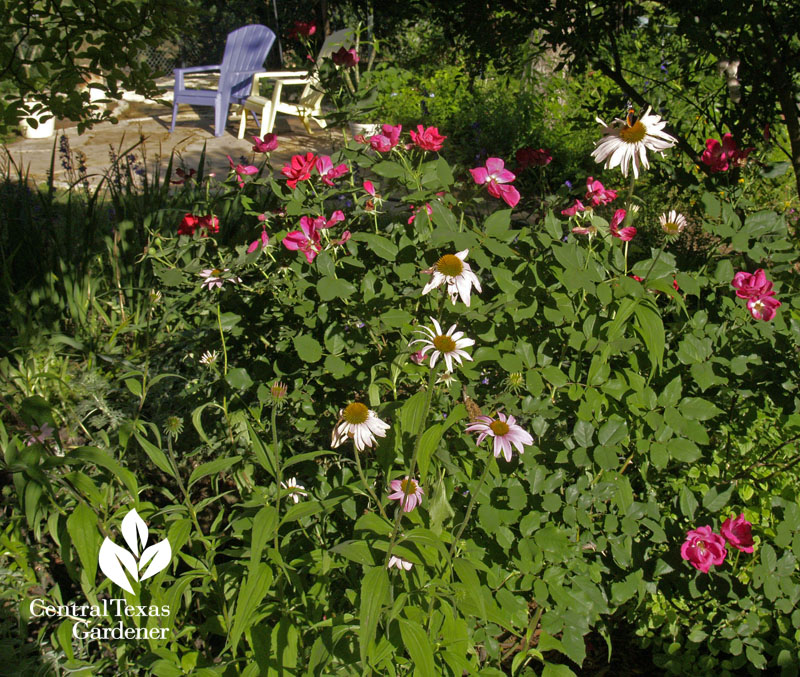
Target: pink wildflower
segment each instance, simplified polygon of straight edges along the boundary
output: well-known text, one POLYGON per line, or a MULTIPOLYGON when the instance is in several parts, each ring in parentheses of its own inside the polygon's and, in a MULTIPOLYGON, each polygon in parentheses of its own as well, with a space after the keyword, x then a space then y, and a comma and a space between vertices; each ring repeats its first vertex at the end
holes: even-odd
POLYGON ((247 250, 248 253, 251 253, 255 251, 260 248, 265 249, 267 248, 269 242, 269 238, 266 231, 262 231, 262 232, 258 239, 257 239, 251 243, 247 250))
MULTIPOLYGON (((412 212, 411 216, 408 220, 408 225, 414 222, 416 218, 417 214, 417 208, 413 205, 409 205, 412 212)), ((432 208, 430 203, 426 203, 425 208, 429 217, 431 217, 433 212, 432 208)))
POLYGON ((296 155, 291 158, 290 164, 283 167, 281 171, 288 179, 287 184, 289 188, 294 189, 299 181, 309 180, 312 171, 315 167, 317 158, 313 153, 309 152, 305 155, 296 155))
POLYGON ((574 204, 572 206, 561 211, 562 215, 569 216, 573 216, 577 213, 586 210, 586 208, 581 202, 581 201, 576 199, 574 204))
POLYGON ((476 184, 482 185, 486 185, 489 193, 494 197, 503 199, 509 206, 514 207, 519 202, 520 196, 519 192, 512 186, 506 185, 515 180, 516 176, 504 167, 504 163, 502 159, 493 157, 486 160, 485 167, 474 168, 469 170, 476 184))
POLYGON ((619 227, 625 219, 626 213, 625 209, 618 209, 615 213, 609 225, 609 228, 611 235, 626 242, 632 240, 637 231, 635 227, 630 226, 619 229, 619 227))
POLYGON ((403 480, 398 479, 392 480, 389 484, 392 491, 387 497, 391 500, 396 500, 400 501, 404 512, 411 512, 422 501, 423 491, 422 487, 417 482, 417 481, 406 476, 403 480))
POLYGON ((237 182, 240 188, 243 188, 245 184, 244 181, 243 176, 257 174, 259 170, 256 166, 250 165, 234 164, 234 163, 230 155, 227 156, 230 164, 231 170, 235 172, 237 177, 237 182))
POLYGON ((465 430, 469 432, 480 432, 475 444, 479 444, 488 436, 494 438, 493 449, 494 456, 498 458, 502 452, 506 461, 510 462, 512 457, 512 444, 521 455, 525 446, 533 445, 533 438, 516 423, 516 419, 512 416, 507 416, 503 413, 499 412, 496 419, 486 416, 478 416, 477 421, 467 426, 465 430))
POLYGON ((750 148, 740 151, 731 133, 725 133, 722 138, 722 142, 715 139, 707 139, 706 144, 706 148, 702 155, 701 160, 703 163, 710 167, 710 171, 714 173, 727 171, 731 165, 742 165, 749 154, 754 149, 750 148))
POLYGON ((313 224, 313 220, 308 217, 304 217, 301 221, 301 231, 290 231, 283 239, 283 243, 286 248, 290 250, 300 251, 305 255, 308 262, 312 263, 317 255, 321 252, 320 238, 319 234, 313 224))
POLYGON ((587 177, 587 191, 585 198, 591 206, 595 207, 608 204, 617 198, 617 191, 606 189, 600 181, 592 178, 594 177, 587 177))

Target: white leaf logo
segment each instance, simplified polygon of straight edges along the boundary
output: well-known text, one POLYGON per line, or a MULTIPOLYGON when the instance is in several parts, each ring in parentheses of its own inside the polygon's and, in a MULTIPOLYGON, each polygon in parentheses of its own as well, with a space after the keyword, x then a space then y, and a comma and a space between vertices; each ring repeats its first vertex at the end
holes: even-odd
POLYGON ((113 582, 123 589, 134 594, 129 578, 135 581, 145 580, 166 568, 171 561, 172 551, 169 542, 165 539, 146 548, 149 532, 146 524, 133 508, 124 518, 121 525, 122 534, 129 550, 122 548, 106 537, 99 551, 99 566, 103 573, 113 582), (147 566, 143 574, 138 573, 147 566))

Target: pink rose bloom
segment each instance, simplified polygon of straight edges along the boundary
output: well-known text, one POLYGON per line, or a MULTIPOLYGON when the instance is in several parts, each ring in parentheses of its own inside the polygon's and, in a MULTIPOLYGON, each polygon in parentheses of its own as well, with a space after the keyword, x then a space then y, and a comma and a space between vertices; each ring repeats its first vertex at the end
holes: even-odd
POLYGON ((301 230, 288 233, 283 239, 283 243, 286 248, 290 250, 301 251, 305 255, 308 262, 312 263, 316 256, 321 250, 319 234, 313 224, 313 221, 308 217, 304 217, 301 221, 301 230))
POLYGON ((731 165, 744 165, 747 157, 754 149, 750 148, 740 151, 730 132, 722 136, 722 142, 712 139, 707 139, 706 144, 706 148, 702 155, 701 160, 703 163, 709 166, 712 173, 727 171, 731 165))
POLYGON ((627 212, 623 209, 619 209, 615 213, 609 225, 610 233, 615 237, 627 242, 633 239, 637 231, 635 227, 625 227, 620 230, 619 226, 624 220, 627 212))
POLYGON ((743 552, 752 553, 754 550, 754 543, 751 531, 752 524, 744 518, 743 512, 736 518, 730 517, 721 525, 720 530, 721 535, 734 547, 743 552))
POLYGON ((276 134, 272 133, 268 133, 262 139, 258 137, 252 137, 254 141, 253 150, 254 152, 263 153, 268 153, 278 148, 278 142, 276 134))
POLYGON ((283 167, 281 173, 288 178, 287 184, 291 189, 295 189, 297 182, 309 179, 312 171, 315 167, 317 158, 313 153, 309 152, 305 156, 301 155, 296 155, 291 158, 290 164, 283 167))
POLYGON ((756 299, 765 296, 773 296, 774 292, 772 289, 773 283, 767 279, 763 269, 758 269, 755 273, 751 274, 743 271, 736 273, 731 284, 736 290, 736 294, 739 298, 750 299, 756 299))
POLYGON ((747 308, 753 318, 759 320, 770 321, 775 317, 777 308, 781 306, 781 302, 776 299, 772 296, 764 296, 757 299, 751 299, 747 301, 747 308))
POLYGON ((215 216, 210 214, 200 217, 197 222, 197 226, 200 228, 204 228, 208 233, 215 234, 219 233, 219 219, 215 216))
POLYGON ((247 252, 251 253, 255 251, 259 248, 266 249, 268 245, 269 238, 266 231, 262 231, 260 237, 249 245, 247 252))
POLYGON ((562 215, 569 216, 574 216, 578 212, 587 210, 586 208, 581 202, 581 201, 576 199, 574 204, 572 206, 561 211, 562 215))
POLYGON ((587 191, 585 198, 591 206, 595 207, 607 204, 611 202, 617 198, 617 192, 613 190, 605 189, 602 183, 592 177, 587 177, 587 191))
POLYGON ((394 492, 388 495, 389 500, 396 500, 400 501, 404 512, 410 512, 422 501, 423 491, 422 487, 416 481, 406 476, 403 480, 397 479, 390 482, 390 489, 394 492))
POLYGON ((518 171, 522 171, 527 168, 533 166, 545 166, 551 162, 553 158, 548 149, 539 149, 535 150, 530 147, 517 149, 515 157, 518 171))
POLYGON ((346 230, 342 232, 342 237, 338 239, 331 240, 331 244, 336 246, 337 245, 342 245, 346 243, 351 237, 351 231, 346 230))
POLYGON ((366 179, 363 183, 364 190, 372 196, 375 197, 376 193, 374 186, 371 181, 367 180, 366 179))
POLYGON ((231 169, 231 170, 235 172, 237 177, 237 182, 240 188, 244 187, 244 183, 243 176, 257 174, 259 170, 256 166, 250 165, 234 164, 234 163, 230 155, 227 155, 231 169))
POLYGON ((337 210, 332 213, 331 217, 328 221, 324 216, 319 216, 315 218, 304 216, 300 218, 301 227, 305 226, 307 228, 316 231, 326 229, 345 219, 343 212, 341 210, 337 210))
MULTIPOLYGON (((413 205, 409 205, 412 212, 411 216, 408 220, 408 224, 415 222, 417 208, 413 205)), ((425 208, 427 212, 429 217, 431 217, 433 212, 430 203, 426 203, 425 208)))
POLYGON ((334 186, 333 180, 346 174, 349 170, 346 164, 342 163, 334 167, 330 156, 323 155, 318 157, 315 164, 316 169, 325 184, 329 186, 334 186))
POLYGON ((687 532, 687 539, 681 547, 681 557, 686 560, 697 569, 704 573, 708 573, 711 565, 717 566, 723 563, 727 554, 724 538, 713 532, 709 526, 703 526, 687 532))
POLYGON ((473 168, 469 170, 476 184, 481 185, 486 185, 489 193, 494 197, 503 199, 509 206, 514 207, 519 201, 520 195, 514 187, 509 185, 505 185, 515 180, 515 175, 504 167, 504 163, 502 159, 498 158, 488 158, 484 167, 473 168))
POLYGON ((332 54, 331 58, 336 65, 351 68, 355 66, 360 60, 359 56, 354 48, 348 49, 341 47, 340 49, 332 54))
POLYGON ((423 128, 422 124, 417 126, 417 131, 410 131, 410 135, 413 143, 423 150, 432 151, 439 151, 443 145, 443 141, 448 137, 439 134, 438 128, 434 127, 423 128))

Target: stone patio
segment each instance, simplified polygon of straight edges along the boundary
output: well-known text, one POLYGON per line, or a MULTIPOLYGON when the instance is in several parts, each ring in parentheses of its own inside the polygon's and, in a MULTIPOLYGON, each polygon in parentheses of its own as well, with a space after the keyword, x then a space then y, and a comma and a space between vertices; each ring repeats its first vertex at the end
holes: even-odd
MULTIPOLYGON (((101 123, 79 135, 74 123, 56 121, 56 138, 40 139, 20 139, 6 146, 6 150, 16 164, 39 183, 47 180, 55 144, 54 182, 59 187, 69 186, 67 170, 62 166, 59 151, 60 137, 66 135, 71 151, 80 151, 86 155, 87 174, 92 185, 97 185, 111 164, 110 153, 121 155, 144 138, 143 143, 133 150, 139 162, 144 158, 149 174, 158 165, 163 176, 170 158, 174 153, 173 167, 196 168, 205 145, 206 151, 206 172, 214 172, 222 178, 229 170, 228 154, 236 163, 253 161, 252 136, 258 134, 253 118, 249 115, 247 135, 242 141, 236 138, 240 121, 239 113, 232 106, 225 133, 220 137, 214 137, 213 108, 180 107, 174 133, 170 134, 171 107, 131 97, 116 108, 119 124, 101 123)), ((340 130, 321 129, 312 121, 310 135, 298 117, 278 115, 274 131, 279 138, 279 148, 271 154, 273 167, 280 167, 295 154, 309 152, 330 154, 342 140, 340 130)), ((165 98, 171 99, 171 87, 165 88, 165 98)), ((6 160, 0 153, 0 162, 6 160)))

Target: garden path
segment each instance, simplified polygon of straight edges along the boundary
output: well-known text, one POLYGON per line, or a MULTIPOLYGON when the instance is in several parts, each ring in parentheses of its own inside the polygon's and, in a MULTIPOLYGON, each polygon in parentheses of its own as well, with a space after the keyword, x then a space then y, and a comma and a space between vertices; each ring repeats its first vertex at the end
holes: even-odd
MULTIPOLYGON (((178 116, 175 132, 170 135, 171 107, 139 102, 130 104, 119 116, 119 124, 101 123, 79 135, 76 126, 66 126, 60 120, 56 125, 56 138, 42 139, 21 139, 5 146, 13 161, 38 182, 47 180, 55 144, 54 180, 58 187, 68 186, 68 171, 62 164, 59 148, 61 136, 65 135, 73 152, 80 151, 86 155, 86 166, 90 184, 97 185, 111 164, 110 151, 120 154, 144 137, 144 143, 135 150, 138 163, 142 162, 142 148, 149 173, 158 164, 162 177, 172 153, 176 155, 172 167, 196 168, 204 145, 206 149, 206 171, 215 172, 219 178, 226 176, 229 169, 228 154, 236 163, 253 160, 251 136, 258 131, 251 116, 248 122, 248 136, 240 140, 236 138, 239 122, 239 115, 230 113, 225 134, 219 138, 213 135, 213 109, 192 109, 183 105, 178 116)), ((272 155, 273 166, 280 167, 295 154, 309 152, 330 154, 341 138, 336 130, 321 129, 312 122, 310 135, 299 119, 279 116, 274 130, 279 140, 279 147, 272 155)))

